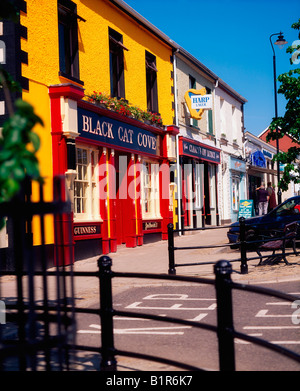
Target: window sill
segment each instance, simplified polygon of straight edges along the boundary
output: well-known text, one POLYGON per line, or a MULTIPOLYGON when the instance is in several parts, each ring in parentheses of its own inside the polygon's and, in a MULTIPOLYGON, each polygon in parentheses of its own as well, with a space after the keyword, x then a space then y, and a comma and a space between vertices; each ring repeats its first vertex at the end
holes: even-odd
POLYGON ((75 216, 74 214, 74 223, 101 223, 104 221, 100 218, 92 218, 85 216, 75 216))
POLYGON ((156 220, 160 220, 164 219, 160 216, 155 215, 151 216, 143 216, 142 219, 143 221, 156 220))
POLYGON ((58 73, 60 77, 62 77, 70 80, 78 84, 83 85, 84 85, 84 82, 79 79, 72 76, 63 72, 59 71, 58 73))

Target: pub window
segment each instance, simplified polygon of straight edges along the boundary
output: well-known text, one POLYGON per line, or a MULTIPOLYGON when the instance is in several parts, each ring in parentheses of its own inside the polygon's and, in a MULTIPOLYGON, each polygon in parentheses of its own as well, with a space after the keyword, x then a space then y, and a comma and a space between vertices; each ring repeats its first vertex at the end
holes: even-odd
POLYGON ((124 68, 124 50, 128 50, 123 44, 123 39, 122 35, 110 28, 109 29, 109 41, 110 63, 110 76, 111 96, 119 98, 125 98, 124 68))
POLYGON ((84 20, 77 15, 77 8, 76 4, 69 0, 58 0, 58 21, 59 43, 59 55, 60 75, 77 79, 79 79, 79 64, 78 41, 78 31, 77 18, 84 20))
POLYGON ((142 212, 143 218, 156 218, 160 217, 159 210, 159 166, 157 163, 153 163, 146 161, 143 162, 142 183, 142 212))
POLYGON ((235 211, 237 211, 239 207, 240 196, 239 192, 240 182, 240 178, 238 177, 233 177, 232 180, 232 209, 235 211))
POLYGON ((78 220, 100 220, 99 209, 99 199, 98 192, 99 188, 98 183, 98 152, 96 149, 81 147, 76 147, 76 170, 77 174, 74 183, 74 217, 78 220))
POLYGON ((147 107, 148 111, 158 113, 158 101, 157 80, 157 73, 158 71, 156 65, 156 57, 150 53, 146 51, 146 79, 147 101, 147 107))
MULTIPOLYGON (((190 74, 189 79, 189 89, 196 89, 196 79, 192 76, 190 74)), ((190 121, 190 125, 196 127, 198 126, 198 120, 194 118, 191 118, 190 121)))
POLYGON ((197 209, 201 209, 203 206, 203 192, 202 188, 203 174, 203 168, 204 170, 203 164, 196 162, 195 165, 195 208, 197 209))
MULTIPOLYGON (((213 134, 213 119, 212 110, 208 109, 207 111, 206 109, 207 115, 208 129, 208 133, 213 134)), ((212 93, 212 92, 210 88, 206 87, 206 92, 208 95, 212 93)))
POLYGON ((209 177, 210 195, 210 208, 215 208, 216 206, 216 166, 214 165, 209 164, 208 169, 209 177))

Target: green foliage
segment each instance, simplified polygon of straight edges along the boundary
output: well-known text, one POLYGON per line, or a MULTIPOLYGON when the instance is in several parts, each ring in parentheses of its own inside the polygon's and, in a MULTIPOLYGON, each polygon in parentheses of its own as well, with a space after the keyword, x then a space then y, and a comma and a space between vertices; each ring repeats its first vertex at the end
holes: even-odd
POLYGON ((13 196, 17 194, 26 176, 36 180, 42 181, 39 172, 38 161, 35 155, 40 146, 40 141, 38 135, 32 132, 32 128, 38 123, 43 124, 40 118, 36 116, 31 105, 19 99, 15 103, 16 109, 14 115, 9 118, 3 125, 2 135, 0 139, 0 202, 9 201, 13 196))
MULTIPOLYGON (((287 102, 284 116, 273 119, 270 125, 270 131, 267 137, 267 141, 279 139, 287 134, 291 136, 298 145, 289 149, 287 153, 279 153, 273 159, 285 164, 284 172, 278 186, 284 191, 286 191, 290 182, 300 183, 299 168, 293 164, 300 154, 300 68, 290 70, 290 71, 279 76, 278 80, 281 84, 278 90, 278 93, 283 94, 287 102)), ((287 49, 287 53, 293 54, 298 50, 299 46, 293 45, 287 49)), ((299 21, 293 24, 291 27, 299 31, 300 27, 300 18, 299 21)))

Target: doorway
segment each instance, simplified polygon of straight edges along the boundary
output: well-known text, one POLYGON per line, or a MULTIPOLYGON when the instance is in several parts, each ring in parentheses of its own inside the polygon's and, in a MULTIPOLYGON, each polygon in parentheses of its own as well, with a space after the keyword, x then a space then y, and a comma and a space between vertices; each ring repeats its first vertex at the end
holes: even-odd
POLYGON ((117 152, 116 150, 115 157, 116 183, 116 225, 117 241, 117 245, 120 245, 126 243, 126 235, 128 223, 129 216, 128 215, 128 179, 128 165, 131 157, 130 154, 123 152, 117 152))

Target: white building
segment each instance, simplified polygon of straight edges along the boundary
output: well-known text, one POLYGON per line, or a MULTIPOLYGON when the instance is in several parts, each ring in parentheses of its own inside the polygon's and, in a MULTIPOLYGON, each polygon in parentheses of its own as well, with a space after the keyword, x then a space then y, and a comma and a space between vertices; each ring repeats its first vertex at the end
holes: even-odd
POLYGON ((215 95, 214 110, 217 145, 221 150, 221 171, 218 179, 219 199, 220 222, 225 224, 236 221, 238 217, 239 201, 247 198, 246 185, 246 166, 244 150, 244 104, 248 101, 244 98, 221 79, 219 79, 215 91, 215 95))

